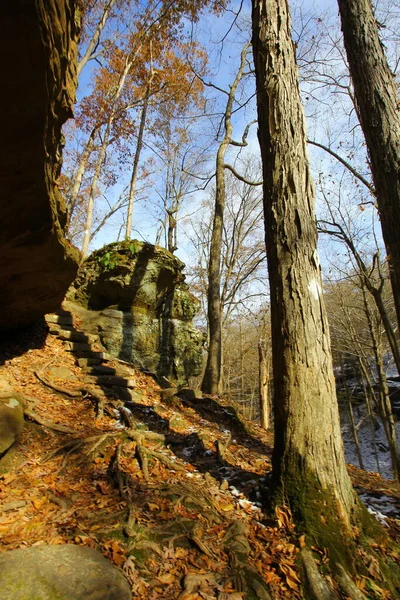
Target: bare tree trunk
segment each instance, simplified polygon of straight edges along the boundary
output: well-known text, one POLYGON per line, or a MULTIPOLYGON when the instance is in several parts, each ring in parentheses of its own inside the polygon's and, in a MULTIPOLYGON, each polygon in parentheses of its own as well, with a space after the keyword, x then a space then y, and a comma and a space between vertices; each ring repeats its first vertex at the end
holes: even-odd
POLYGON ((224 136, 218 148, 216 159, 216 184, 214 216, 208 266, 208 288, 207 292, 209 341, 207 362, 202 384, 202 390, 206 393, 214 394, 219 392, 221 380, 222 327, 221 320, 222 315, 221 298, 221 256, 225 201, 225 156, 231 142, 233 129, 231 120, 234 101, 237 88, 243 76, 246 64, 246 60, 249 44, 246 44, 241 53, 241 63, 234 81, 230 87, 224 117, 224 136))
POLYGON ((259 399, 260 421, 260 426, 266 430, 270 429, 270 407, 268 394, 269 390, 269 372, 264 339, 259 339, 258 344, 259 368, 259 399))
POLYGON ((344 242, 355 259, 358 269, 361 283, 369 292, 372 296, 381 317, 382 321, 391 349, 398 373, 400 374, 400 351, 396 335, 389 318, 383 299, 383 294, 385 281, 379 260, 379 252, 374 257, 373 267, 368 269, 367 265, 361 255, 357 250, 353 240, 344 230, 340 224, 333 222, 321 221, 322 226, 320 230, 344 242), (373 280, 375 269, 375 265, 377 266, 379 279, 378 286, 373 280), (326 229, 326 225, 337 229, 326 229))
POLYGON ((132 231, 132 223, 133 209, 139 163, 143 142, 143 138, 147 114, 150 93, 151 79, 146 89, 141 115, 137 144, 134 159, 131 177, 128 200, 128 206, 126 228, 125 238, 126 240, 130 239, 132 231))
POLYGON ((88 250, 91 237, 92 224, 94 204, 98 183, 108 144, 110 131, 112 122, 112 117, 109 118, 105 132, 103 141, 99 153, 94 174, 93 177, 90 192, 89 201, 87 209, 87 217, 86 219, 84 236, 82 246, 82 258, 85 259, 88 254, 88 250))
POLYGON ((353 407, 352 402, 352 396, 348 386, 346 377, 344 373, 344 362, 342 357, 341 365, 342 373, 342 381, 345 391, 348 409, 350 417, 352 430, 353 438, 355 445, 360 468, 364 470, 364 465, 359 441, 357 428, 355 423, 353 407))
POLYGON ((364 392, 364 396, 366 400, 371 436, 377 470, 380 475, 381 473, 378 450, 376 442, 375 419, 373 412, 372 402, 373 398, 369 389, 368 391, 364 380, 362 380, 362 387, 364 392))
POLYGON ((134 57, 130 56, 125 59, 124 69, 119 79, 118 86, 112 99, 113 107, 107 121, 106 130, 101 148, 100 149, 94 175, 92 182, 86 221, 84 237, 82 248, 82 259, 86 258, 90 241, 93 211, 94 202, 97 185, 100 175, 101 169, 105 156, 110 134, 111 126, 116 114, 116 106, 122 92, 130 69, 134 61, 134 57))
POLYGON ((77 76, 79 77, 80 73, 87 63, 92 57, 98 46, 100 39, 101 34, 106 24, 109 17, 110 12, 117 0, 109 0, 105 6, 101 18, 91 39, 88 45, 85 53, 81 59, 78 63, 77 68, 77 76))
POLYGON ((69 197, 68 208, 68 217, 67 226, 69 226, 73 212, 76 206, 78 196, 82 182, 83 176, 85 172, 89 159, 94 149, 94 141, 98 128, 96 125, 92 130, 80 159, 71 190, 69 197))
POLYGON ((253 0, 253 46, 256 76, 260 147, 263 165, 265 226, 270 288, 274 387, 275 440, 273 456, 273 476, 275 487, 275 501, 288 504, 298 521, 321 543, 329 545, 333 554, 343 550, 357 500, 346 470, 333 372, 328 325, 323 301, 320 267, 316 249, 317 235, 314 208, 314 188, 307 159, 305 125, 298 84, 298 75, 293 44, 290 36, 291 26, 287 0, 253 0), (336 532, 341 548, 332 543, 332 531, 336 532))
POLYGON ((177 244, 177 234, 176 230, 177 226, 177 220, 174 215, 178 212, 178 208, 165 209, 168 216, 167 239, 167 245, 169 252, 174 253, 178 249, 177 244))
POLYGON ((391 455, 392 466, 394 477, 400 481, 400 459, 397 439, 396 428, 392 411, 386 376, 384 369, 380 344, 378 340, 378 334, 374 325, 370 309, 366 297, 365 289, 363 287, 363 299, 372 341, 375 360, 378 375, 379 387, 379 410, 389 446, 391 455))
POLYGON ((389 67, 379 35, 377 22, 374 15, 371 0, 338 0, 345 46, 357 104, 357 111, 364 134, 369 153, 384 241, 389 262, 391 281, 398 322, 400 323, 400 179, 399 175, 400 155, 400 116, 398 106, 399 101, 396 81, 389 67))

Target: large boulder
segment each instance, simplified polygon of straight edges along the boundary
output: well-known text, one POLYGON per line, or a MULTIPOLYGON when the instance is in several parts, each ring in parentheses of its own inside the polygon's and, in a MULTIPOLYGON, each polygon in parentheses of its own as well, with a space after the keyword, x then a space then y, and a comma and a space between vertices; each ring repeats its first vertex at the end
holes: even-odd
POLYGON ((202 364, 202 354, 203 334, 192 326, 192 320, 199 309, 199 301, 190 293, 183 274, 183 263, 165 249, 135 240, 111 244, 93 253, 80 268, 78 276, 68 294, 68 300, 76 305, 71 309, 78 313, 85 331, 99 334, 103 344, 111 355, 132 363, 139 367, 147 369, 178 383, 185 383, 190 376, 199 375, 202 364))
POLYGON ((56 183, 60 171, 62 139, 61 126, 72 114, 72 108, 75 97, 78 18, 75 0, 2 0, 0 7, 0 51, 2 71, 2 86, 0 118, 1 141, 0 146, 0 281, 1 285, 0 306, 0 329, 32 322, 59 306, 68 287, 77 274, 78 252, 64 240, 64 229, 66 218, 65 207, 56 183))
POLYGON ((0 377, 0 456, 6 452, 16 440, 23 429, 24 423, 24 402, 20 395, 16 393, 11 387, 8 382, 0 377))
POLYGON ((124 576, 96 550, 86 547, 71 545, 57 545, 55 546, 38 546, 14 550, 0 554, 0 562, 1 596, 3 600, 131 600, 130 586, 124 576))

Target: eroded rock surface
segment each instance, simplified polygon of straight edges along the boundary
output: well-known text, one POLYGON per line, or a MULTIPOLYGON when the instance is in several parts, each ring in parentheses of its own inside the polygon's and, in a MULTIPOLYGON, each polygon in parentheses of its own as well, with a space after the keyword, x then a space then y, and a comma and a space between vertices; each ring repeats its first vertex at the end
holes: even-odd
POLYGON ((24 404, 19 394, 16 394, 7 381, 0 377, 0 455, 4 454, 12 445, 16 440, 24 427, 24 404))
POLYGON ((80 269, 78 276, 68 294, 68 300, 76 305, 71 310, 78 312, 84 331, 99 334, 101 341, 111 355, 158 374, 179 383, 186 382, 190 376, 198 375, 201 369, 203 334, 193 327, 192 320, 199 309, 199 301, 190 293, 182 272, 184 264, 165 249, 133 240, 127 242, 111 244, 93 253, 80 269))
POLYGON ((2 88, 0 118, 1 141, 0 146, 0 199, 1 209, 0 232, 0 329, 32 322, 58 307, 77 270, 77 251, 64 240, 65 208, 56 184, 60 169, 62 139, 61 126, 72 114, 72 106, 75 98, 78 19, 75 0, 38 0, 34 2, 23 2, 15 0, 3 0, 0 7, 0 52, 2 64, 2 88))
POLYGON ((54 546, 39 546, 14 550, 0 554, 1 590, 1 600, 131 600, 130 585, 121 573, 97 551, 91 548, 72 545, 58 545, 54 546))

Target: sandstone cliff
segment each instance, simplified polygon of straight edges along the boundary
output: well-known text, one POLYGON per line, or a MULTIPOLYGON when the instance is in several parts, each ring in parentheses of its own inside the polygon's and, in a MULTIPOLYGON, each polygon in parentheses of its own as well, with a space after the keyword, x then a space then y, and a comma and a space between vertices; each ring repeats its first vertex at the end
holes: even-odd
POLYGON ((60 169, 62 140, 61 127, 72 114, 72 107, 75 97, 77 40, 79 31, 77 10, 75 0, 3 0, 0 7, 0 53, 2 64, 0 127, 1 134, 0 153, 0 285, 0 329, 30 322, 58 307, 77 270, 77 251, 64 240, 65 208, 56 184, 60 169))

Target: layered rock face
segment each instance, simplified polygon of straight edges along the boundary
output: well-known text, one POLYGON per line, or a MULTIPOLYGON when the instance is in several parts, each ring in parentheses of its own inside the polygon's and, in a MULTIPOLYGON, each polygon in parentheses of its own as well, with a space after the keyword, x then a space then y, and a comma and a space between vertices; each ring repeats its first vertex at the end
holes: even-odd
POLYGON ((2 0, 0 8, 0 54, 2 62, 2 87, 0 121, 1 138, 0 147, 0 328, 11 327, 33 321, 59 306, 68 287, 76 274, 78 253, 64 240, 65 208, 56 184, 60 169, 62 139, 61 126, 72 114, 72 106, 75 98, 78 25, 75 0, 2 0))
POLYGON ((199 309, 199 301, 190 293, 182 272, 184 264, 165 249, 133 240, 127 242, 111 244, 93 253, 80 269, 78 276, 68 294, 68 301, 74 303, 73 311, 78 314, 86 331, 100 335, 100 339, 111 355, 157 373, 177 383, 185 383, 188 378, 199 374, 202 366, 202 352, 203 334, 192 326, 192 320, 199 309))

